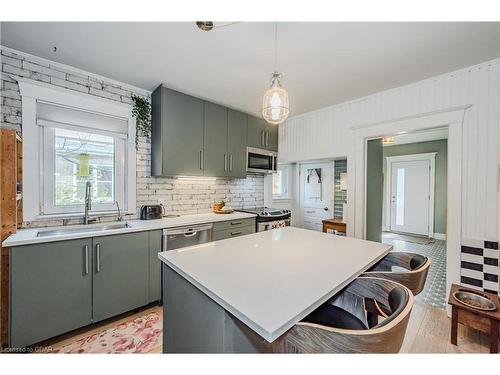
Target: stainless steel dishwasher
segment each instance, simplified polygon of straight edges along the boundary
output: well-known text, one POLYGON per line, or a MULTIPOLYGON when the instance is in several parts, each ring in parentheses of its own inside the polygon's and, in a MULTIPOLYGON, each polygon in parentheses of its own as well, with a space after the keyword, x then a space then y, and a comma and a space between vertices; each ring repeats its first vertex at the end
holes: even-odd
POLYGON ((203 224, 201 225, 197 225, 165 229, 163 230, 162 245, 162 250, 165 251, 181 248, 204 243, 212 241, 212 224, 203 224))

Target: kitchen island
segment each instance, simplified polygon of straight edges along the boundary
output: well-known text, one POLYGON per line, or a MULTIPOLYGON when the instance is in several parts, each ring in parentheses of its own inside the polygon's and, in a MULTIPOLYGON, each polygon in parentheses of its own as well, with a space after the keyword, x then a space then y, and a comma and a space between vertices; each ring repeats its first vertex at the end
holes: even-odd
POLYGON ((310 313, 337 293, 391 250, 391 246, 363 240, 335 236, 298 228, 288 227, 160 253, 159 257, 163 264, 163 285, 164 319, 163 352, 168 353, 229 353, 272 352, 277 339, 310 313))

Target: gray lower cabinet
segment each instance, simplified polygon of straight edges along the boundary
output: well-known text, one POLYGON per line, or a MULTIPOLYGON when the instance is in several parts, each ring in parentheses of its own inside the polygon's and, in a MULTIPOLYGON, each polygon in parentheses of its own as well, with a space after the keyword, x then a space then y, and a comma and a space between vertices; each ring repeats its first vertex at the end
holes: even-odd
POLYGON ((157 255, 161 250, 161 230, 132 233, 21 246, 10 249, 10 300, 9 323, 9 346, 14 347, 24 347, 131 310, 161 299, 161 265, 157 255))
POLYGON ((255 227, 253 226, 245 226, 247 227, 242 227, 224 230, 213 232, 212 239, 215 241, 234 237, 238 237, 244 235, 255 233, 255 227))
POLYGON ((256 222, 255 218, 249 218, 247 219, 231 220, 219 222, 213 224, 213 229, 212 240, 216 241, 239 236, 255 233, 256 229, 256 222))
POLYGON ((10 260, 10 336, 10 347, 23 347, 53 337, 92 323, 92 254, 92 238, 74 240, 22 246, 11 249, 10 260))
POLYGON ((94 239, 93 315, 94 321, 99 321, 145 305, 149 302, 149 232, 140 232, 127 234, 98 237, 94 239))
POLYGON ((158 257, 158 253, 162 251, 161 242, 162 236, 162 232, 163 231, 159 230, 149 232, 149 303, 161 300, 161 262, 158 257))

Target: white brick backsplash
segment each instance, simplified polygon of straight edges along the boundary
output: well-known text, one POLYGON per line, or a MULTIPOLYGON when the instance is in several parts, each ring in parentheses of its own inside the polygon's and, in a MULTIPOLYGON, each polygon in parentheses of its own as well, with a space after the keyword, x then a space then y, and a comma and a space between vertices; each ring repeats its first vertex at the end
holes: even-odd
POLYGON ((87 93, 89 92, 89 88, 86 86, 82 85, 72 82, 65 80, 67 79, 62 79, 55 77, 51 77, 51 84, 77 91, 87 93))
POLYGON ((121 97, 120 95, 105 91, 97 89, 95 89, 91 87, 89 93, 96 96, 102 97, 113 100, 117 101, 121 101, 121 97))
POLYGON ((18 76, 29 78, 30 78, 34 80, 50 83, 50 78, 48 75, 36 72, 31 71, 26 69, 18 68, 11 65, 6 64, 2 64, 2 71, 6 73, 12 74, 18 76))
MULTIPOLYGON (((151 177, 151 143, 150 139, 142 137, 138 140, 137 156, 136 183, 137 204, 136 213, 141 205, 163 203, 168 213, 185 214, 205 213, 210 211, 214 202, 223 199, 227 205, 236 208, 263 206, 264 177, 251 175, 244 179, 235 179, 208 181, 201 180, 185 181, 170 177, 151 177)), ((1 54, 2 61, 0 78, 2 82, 1 101, 1 127, 14 129, 20 132, 22 119, 21 112, 21 99, 15 76, 21 76, 53 84, 68 89, 93 95, 128 104, 132 104, 131 96, 135 93, 128 88, 119 86, 114 82, 104 82, 102 78, 91 75, 87 76, 80 71, 73 71, 69 68, 63 68, 41 59, 22 54, 18 54, 2 49, 1 54)), ((56 220, 31 223, 24 223, 26 227, 54 225, 61 225, 62 221, 56 220)), ((103 222, 114 220, 114 217, 102 217, 103 222)), ((81 219, 72 219, 69 223, 78 223, 81 219)), ((138 215, 128 215, 132 219, 138 215)))
POLYGON ((7 56, 1 56, 1 63, 3 63, 11 65, 15 67, 21 68, 22 66, 22 61, 16 58, 14 58, 7 56))
POLYGON ((64 79, 66 78, 66 74, 60 71, 29 62, 25 60, 22 64, 23 69, 26 69, 31 71, 36 72, 42 73, 49 76, 64 79))
POLYGON ((20 91, 8 90, 6 89, 2 91, 1 94, 3 98, 8 98, 21 101, 20 100, 21 98, 19 92, 20 91))

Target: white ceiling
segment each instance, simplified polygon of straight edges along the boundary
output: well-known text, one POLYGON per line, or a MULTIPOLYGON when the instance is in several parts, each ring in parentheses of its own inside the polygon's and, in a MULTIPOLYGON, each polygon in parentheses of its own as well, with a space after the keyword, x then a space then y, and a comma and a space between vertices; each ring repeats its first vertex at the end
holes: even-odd
MULTIPOLYGON (((69 65, 149 90, 162 82, 170 87, 238 109, 256 114, 260 113, 261 99, 274 67, 274 23, 241 23, 207 32, 199 31, 193 23, 34 23, 22 22, 1 24, 1 44, 6 46, 69 65), (57 53, 52 52, 52 46, 57 46, 57 53)), ((284 74, 283 84, 289 90, 292 115, 296 115, 475 64, 500 56, 500 23, 311 23, 291 22, 278 24, 278 70, 284 74)))

